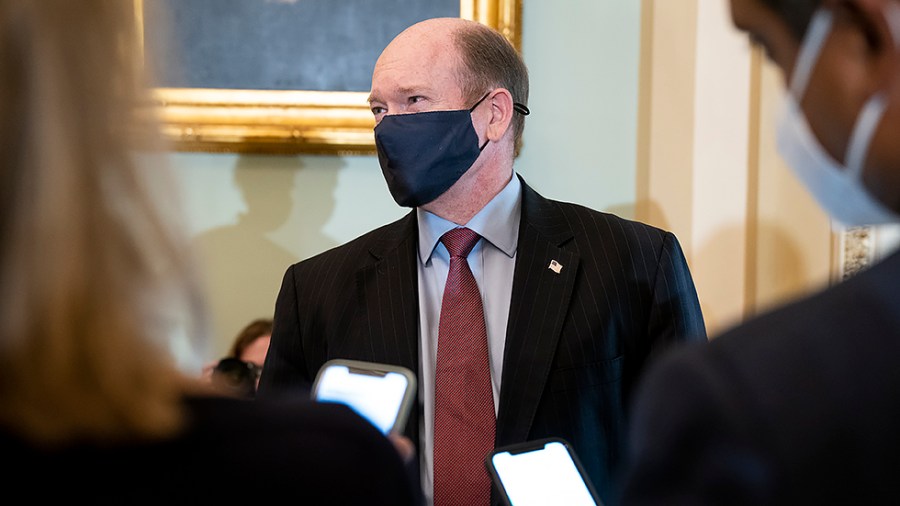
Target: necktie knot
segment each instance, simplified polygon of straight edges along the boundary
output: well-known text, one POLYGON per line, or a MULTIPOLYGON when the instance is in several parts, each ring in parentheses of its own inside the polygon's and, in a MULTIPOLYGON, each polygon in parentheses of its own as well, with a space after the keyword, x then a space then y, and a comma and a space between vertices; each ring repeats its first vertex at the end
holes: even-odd
POLYGON ((450 230, 443 235, 440 240, 445 246, 452 257, 459 257, 466 258, 481 237, 479 234, 465 227, 461 227, 450 230))

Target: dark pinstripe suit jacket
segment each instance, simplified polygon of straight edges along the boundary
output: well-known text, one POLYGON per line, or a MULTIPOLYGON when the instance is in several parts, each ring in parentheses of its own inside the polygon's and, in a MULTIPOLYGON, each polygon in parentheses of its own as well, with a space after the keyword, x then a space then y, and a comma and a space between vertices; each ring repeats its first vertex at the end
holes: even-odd
MULTIPOLYGON (((613 487, 624 446, 628 395, 648 361, 662 349, 678 341, 706 339, 705 328, 692 278, 677 239, 669 232, 576 205, 544 199, 523 182, 522 214, 504 359, 496 436, 497 446, 550 436, 562 437, 571 443, 602 497, 613 487), (558 274, 547 268, 553 259, 564 266, 558 274)), ((341 357, 401 365, 418 371, 417 221, 414 213, 336 248, 289 267, 276 303, 274 329, 259 390, 262 396, 309 384, 325 360, 341 357)), ((418 443, 418 413, 412 413, 406 434, 418 443)))

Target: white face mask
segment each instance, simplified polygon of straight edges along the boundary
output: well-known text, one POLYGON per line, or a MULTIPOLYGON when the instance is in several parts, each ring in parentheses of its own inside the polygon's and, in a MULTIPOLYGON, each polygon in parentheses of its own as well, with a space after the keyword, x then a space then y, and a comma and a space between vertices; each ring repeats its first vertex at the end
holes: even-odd
POLYGON ((874 94, 863 106, 852 132, 845 157, 845 167, 833 159, 821 145, 813 133, 800 106, 811 74, 832 25, 832 12, 819 8, 811 20, 799 52, 791 84, 778 125, 777 138, 778 151, 821 206, 831 217, 845 226, 864 226, 900 222, 900 216, 884 206, 870 194, 863 184, 861 176, 871 141, 887 106, 886 97, 881 93, 874 94))

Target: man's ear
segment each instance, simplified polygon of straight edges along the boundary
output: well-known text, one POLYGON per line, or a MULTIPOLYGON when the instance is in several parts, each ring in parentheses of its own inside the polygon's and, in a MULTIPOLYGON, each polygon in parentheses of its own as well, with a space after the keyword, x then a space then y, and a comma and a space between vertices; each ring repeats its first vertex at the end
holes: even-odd
POLYGON ((864 36, 870 52, 876 56, 883 52, 897 53, 900 48, 900 0, 842 0, 836 5, 847 14, 846 19, 857 27, 864 36))
POLYGON ((510 92, 504 88, 497 88, 491 92, 486 100, 490 107, 490 120, 487 132, 487 138, 494 142, 500 141, 510 128, 512 118, 514 113, 513 104, 513 100, 510 92))
POLYGON ((837 11, 843 20, 853 26, 864 38, 866 42, 867 52, 865 63, 874 85, 882 89, 888 88, 896 77, 896 71, 900 57, 900 2, 896 0, 841 0, 834 3, 837 11))

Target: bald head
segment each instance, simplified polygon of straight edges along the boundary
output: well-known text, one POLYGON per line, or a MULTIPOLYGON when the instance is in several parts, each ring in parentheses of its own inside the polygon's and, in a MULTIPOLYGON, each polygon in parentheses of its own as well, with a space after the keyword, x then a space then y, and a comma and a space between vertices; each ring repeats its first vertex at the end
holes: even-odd
POLYGON ((445 47, 450 46, 456 48, 455 39, 458 32, 466 30, 491 30, 486 26, 475 21, 450 17, 428 19, 411 25, 396 36, 385 49, 382 56, 386 53, 390 53, 392 49, 399 45, 411 44, 424 46, 432 44, 445 47))
MULTIPOLYGON (((377 60, 373 74, 370 102, 386 102, 389 97, 386 94, 389 89, 405 92, 417 92, 430 101, 438 101, 433 105, 448 106, 457 99, 463 99, 459 82, 460 71, 458 51, 455 41, 455 34, 462 19, 450 18, 438 18, 421 22, 411 26, 395 37, 385 49, 377 60)), ((404 109, 398 111, 396 106, 387 113, 415 112, 405 110, 405 106, 415 104, 400 104, 404 109)), ((437 107, 438 109, 455 107, 437 107)), ((376 113, 376 121, 380 119, 376 113)))
POLYGON ((481 28, 490 29, 483 25, 475 21, 451 17, 445 17, 443 18, 435 18, 423 20, 408 27, 395 37, 387 47, 385 51, 396 43, 402 43, 410 40, 419 43, 424 43, 430 39, 435 40, 445 40, 452 39, 453 35, 463 28, 476 29, 481 28))
MULTIPOLYGON (((528 77, 525 65, 517 51, 505 37, 494 29, 475 21, 449 17, 424 20, 409 27, 395 37, 385 49, 377 61, 373 75, 370 102, 377 121, 381 121, 379 112, 389 114, 430 110, 468 108, 489 91, 499 88, 507 89, 515 102, 528 105, 528 77), (404 91, 404 103, 394 105, 392 109, 384 110, 387 89, 404 91), (421 96, 411 95, 415 91, 428 91, 421 96)), ((512 121, 512 137, 517 153, 521 142, 521 134, 524 127, 524 118, 517 114, 512 121)))

